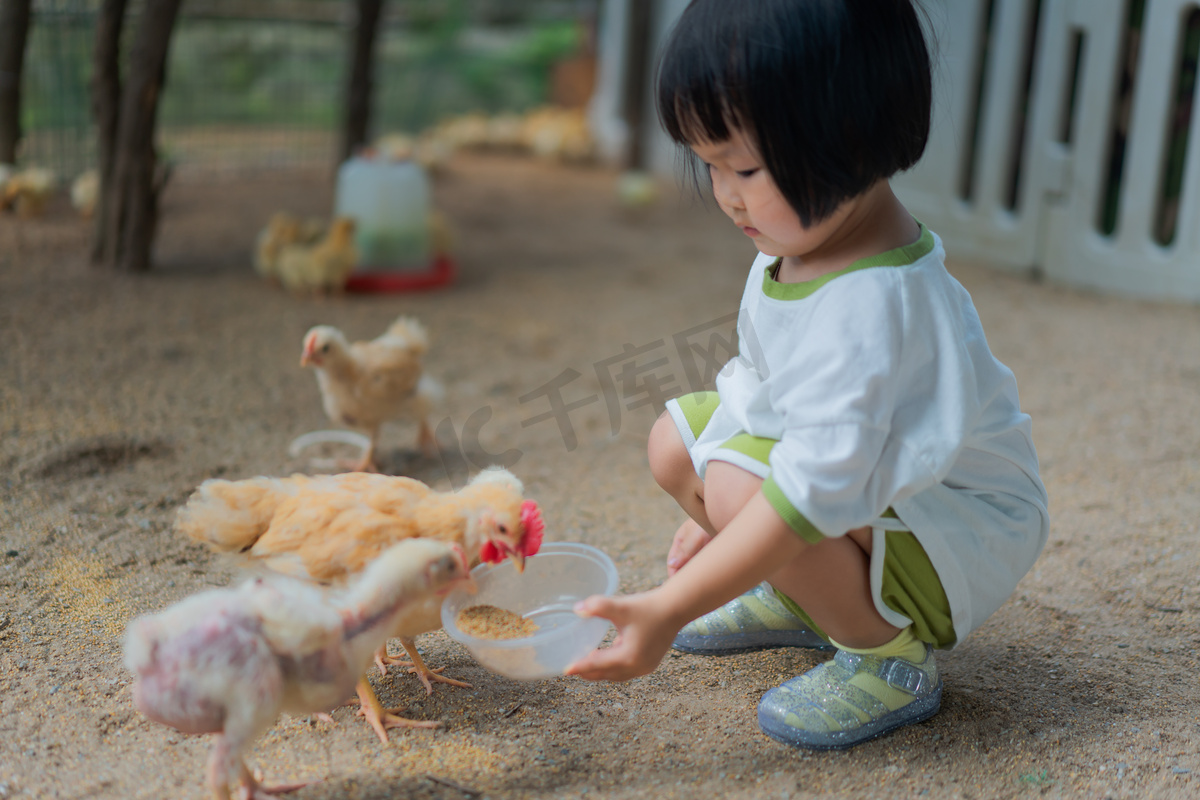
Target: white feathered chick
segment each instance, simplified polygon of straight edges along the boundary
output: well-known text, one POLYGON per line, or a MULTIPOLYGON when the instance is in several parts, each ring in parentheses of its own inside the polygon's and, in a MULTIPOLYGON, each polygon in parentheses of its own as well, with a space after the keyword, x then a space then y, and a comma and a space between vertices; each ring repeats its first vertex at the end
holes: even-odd
MULTIPOLYGON (((242 798, 262 798, 300 788, 296 785, 263 787, 247 768, 241 753, 283 713, 304 714, 326 711, 342 703, 357 684, 361 699, 364 686, 371 691, 363 675, 375 651, 383 644, 405 608, 470 579, 462 548, 435 540, 410 539, 385 551, 343 595, 331 595, 307 583, 277 576, 255 579, 237 588, 213 590, 194 595, 161 612, 137 618, 128 627, 125 639, 125 664, 136 678, 132 693, 136 707, 150 719, 185 733, 216 735, 206 777, 214 798, 228 800, 230 782, 238 784, 242 798)), ((437 727, 438 721, 408 721, 414 726, 437 727)))

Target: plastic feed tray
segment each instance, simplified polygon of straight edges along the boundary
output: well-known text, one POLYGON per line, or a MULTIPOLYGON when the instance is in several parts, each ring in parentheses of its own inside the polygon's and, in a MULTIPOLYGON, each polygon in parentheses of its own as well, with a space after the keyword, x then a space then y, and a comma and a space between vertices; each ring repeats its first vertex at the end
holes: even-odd
POLYGON ((612 560, 598 548, 576 543, 547 543, 538 554, 527 559, 524 572, 520 574, 509 560, 496 565, 481 564, 471 571, 479 590, 474 595, 458 589, 445 598, 441 611, 443 625, 448 634, 467 648, 478 662, 489 670, 514 679, 533 680, 561 675, 566 667, 598 646, 611 626, 607 619, 580 617, 572 611, 576 602, 594 594, 612 595, 618 587, 618 573, 612 560), (476 605, 491 605, 517 613, 534 621, 540 627, 533 635, 519 639, 495 640, 478 638, 462 632, 455 623, 461 609, 476 605))

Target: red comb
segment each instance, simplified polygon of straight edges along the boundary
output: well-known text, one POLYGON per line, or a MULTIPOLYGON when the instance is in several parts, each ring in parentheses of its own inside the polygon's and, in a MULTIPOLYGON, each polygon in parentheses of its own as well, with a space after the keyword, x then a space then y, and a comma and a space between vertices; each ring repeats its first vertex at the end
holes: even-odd
POLYGON ((521 521, 525 529, 525 534, 522 545, 523 554, 528 557, 536 554, 539 550, 542 543, 544 531, 544 523, 542 519, 540 510, 534 500, 525 500, 522 504, 520 512, 521 521))

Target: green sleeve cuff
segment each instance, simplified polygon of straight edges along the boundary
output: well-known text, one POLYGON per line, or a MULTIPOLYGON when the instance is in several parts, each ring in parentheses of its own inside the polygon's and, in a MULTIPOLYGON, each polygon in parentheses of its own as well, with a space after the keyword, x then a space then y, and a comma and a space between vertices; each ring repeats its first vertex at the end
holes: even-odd
POLYGON ((801 513, 797 511, 778 486, 772 476, 767 476, 762 485, 762 492, 772 507, 797 535, 810 544, 816 544, 827 538, 809 522, 801 513))

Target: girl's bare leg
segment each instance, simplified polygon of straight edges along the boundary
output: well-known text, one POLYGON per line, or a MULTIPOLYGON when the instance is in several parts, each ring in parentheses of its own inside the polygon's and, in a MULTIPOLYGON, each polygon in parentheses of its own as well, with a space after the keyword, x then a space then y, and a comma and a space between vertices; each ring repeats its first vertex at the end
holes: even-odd
POLYGON ((709 521, 705 507, 704 485, 695 471, 690 455, 669 413, 664 412, 655 423, 648 438, 648 456, 651 471, 656 481, 702 529, 713 535, 717 532, 709 521))
POLYGON ((710 541, 715 530, 709 521, 704 503, 704 485, 695 471, 691 459, 670 415, 664 412, 653 426, 648 443, 648 453, 651 470, 658 484, 673 497, 690 517, 676 531, 668 554, 667 565, 668 578, 674 574, 710 541))
MULTIPOLYGON (((878 646, 892 640, 900 630, 883 619, 874 606, 869 579, 871 532, 868 527, 806 546, 801 555, 781 567, 767 579, 771 584, 796 602, 836 642, 854 648, 868 648, 878 646)), ((725 462, 710 462, 706 472, 706 507, 712 522, 719 529, 723 529, 761 488, 762 480, 740 468, 725 462)))

